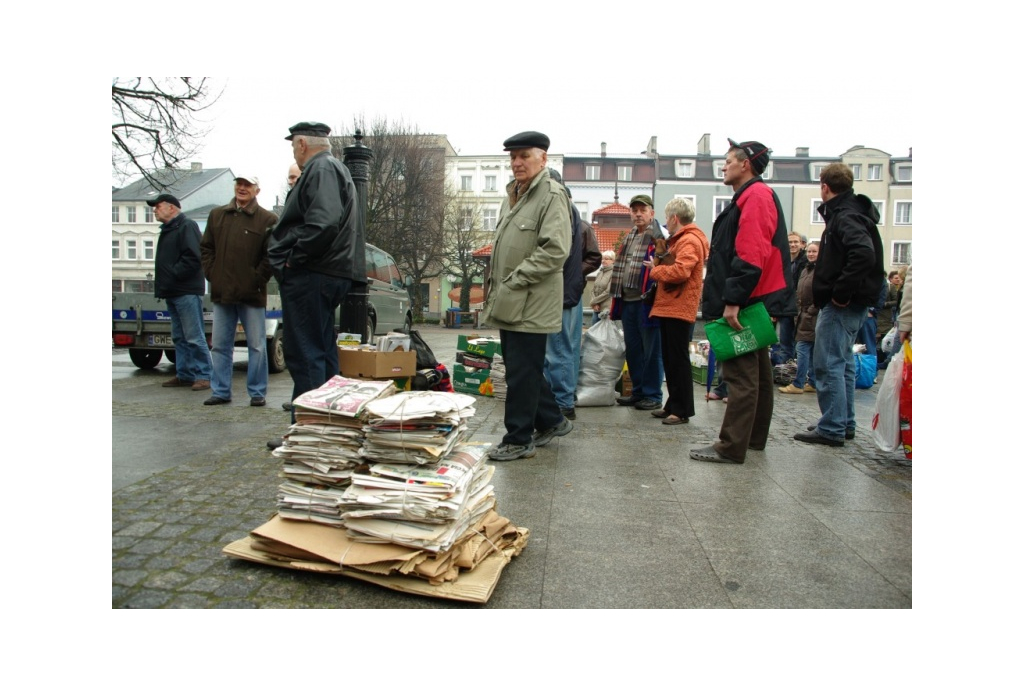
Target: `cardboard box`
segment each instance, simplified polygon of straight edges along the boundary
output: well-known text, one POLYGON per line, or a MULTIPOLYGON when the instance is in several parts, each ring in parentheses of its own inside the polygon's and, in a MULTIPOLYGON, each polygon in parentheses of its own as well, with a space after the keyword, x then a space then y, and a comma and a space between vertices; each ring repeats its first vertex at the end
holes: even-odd
POLYGON ((457 344, 457 350, 481 357, 492 358, 496 355, 501 355, 501 344, 499 339, 460 335, 457 344))
POLYGON ((373 350, 339 348, 338 351, 340 371, 341 375, 350 378, 364 378, 379 379, 402 378, 410 377, 416 375, 416 352, 380 352, 373 350))
POLYGON ((467 367, 461 364, 455 364, 452 374, 452 384, 456 392, 486 396, 493 396, 493 387, 490 377, 490 370, 467 367))

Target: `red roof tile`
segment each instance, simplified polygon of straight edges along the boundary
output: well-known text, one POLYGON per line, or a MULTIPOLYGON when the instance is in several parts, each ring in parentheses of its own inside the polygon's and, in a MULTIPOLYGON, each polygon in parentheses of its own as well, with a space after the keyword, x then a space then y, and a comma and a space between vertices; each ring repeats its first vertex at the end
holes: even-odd
POLYGON ((619 203, 614 203, 603 207, 593 212, 593 216, 610 215, 616 215, 620 214, 625 215, 630 215, 630 208, 619 203))
POLYGON ((615 228, 611 229, 605 229, 594 226, 595 235, 597 239, 599 250, 602 252, 609 250, 615 250, 615 246, 623 234, 626 233, 626 229, 615 228))

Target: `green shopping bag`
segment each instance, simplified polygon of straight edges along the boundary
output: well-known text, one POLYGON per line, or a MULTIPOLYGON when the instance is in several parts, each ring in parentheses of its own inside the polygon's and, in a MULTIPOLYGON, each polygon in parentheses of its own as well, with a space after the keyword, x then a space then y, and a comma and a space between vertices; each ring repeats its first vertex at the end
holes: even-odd
POLYGON ((734 329, 722 318, 705 324, 705 334, 717 359, 723 361, 747 354, 769 346, 778 342, 775 327, 771 320, 763 303, 759 302, 740 310, 738 318, 743 328, 738 331, 734 329))

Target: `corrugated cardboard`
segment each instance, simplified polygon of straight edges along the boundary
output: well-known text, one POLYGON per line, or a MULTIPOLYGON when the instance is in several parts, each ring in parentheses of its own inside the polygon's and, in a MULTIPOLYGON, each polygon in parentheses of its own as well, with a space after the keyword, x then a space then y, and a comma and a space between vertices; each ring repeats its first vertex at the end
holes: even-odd
POLYGON ((500 339, 475 337, 460 335, 457 344, 457 350, 481 357, 492 358, 496 355, 501 355, 501 346, 500 339))
POLYGON ((416 375, 416 352, 380 352, 372 350, 338 348, 338 354, 340 371, 341 375, 350 378, 360 378, 381 379, 410 377, 416 375))
POLYGON ((452 373, 452 384, 456 392, 489 396, 494 396, 493 383, 490 379, 491 370, 467 367, 461 364, 455 364, 452 373))

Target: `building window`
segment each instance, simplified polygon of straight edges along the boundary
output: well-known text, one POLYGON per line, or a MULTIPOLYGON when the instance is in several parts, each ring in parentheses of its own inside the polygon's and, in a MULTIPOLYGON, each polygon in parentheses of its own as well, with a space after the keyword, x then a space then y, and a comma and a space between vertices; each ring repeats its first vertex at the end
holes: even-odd
POLYGON ((112 293, 118 293, 122 292, 122 281, 119 279, 112 279, 112 293))
POLYGON ((898 182, 912 182, 912 169, 911 165, 900 165, 896 167, 896 177, 898 182))
POLYGON ((617 169, 617 177, 619 181, 628 182, 632 180, 632 173, 633 169, 632 166, 619 166, 617 169))
POLYGON ((811 223, 824 223, 824 219, 818 211, 818 208, 824 203, 820 200, 812 200, 811 219, 811 223))
POLYGON ((904 265, 910 263, 910 254, 911 242, 893 242, 892 247, 892 265, 904 265))
POLYGON ((473 225, 473 209, 468 207, 463 207, 460 211, 460 225, 463 230, 471 230, 473 225))
POLYGON ((908 225, 912 224, 912 201, 895 201, 894 224, 899 225, 908 225))
POLYGON ((120 240, 112 240, 112 260, 120 260, 120 240))
POLYGON ((112 208, 112 223, 119 223, 119 206, 113 205, 112 208))
POLYGON ((685 199, 689 200, 692 204, 696 214, 697 206, 697 200, 695 195, 687 195, 675 194, 673 198, 678 198, 685 199))
POLYGON ((155 223, 155 217, 154 208, 147 205, 145 208, 145 223, 155 223))
POLYGON ((773 165, 774 163, 770 161, 761 176, 763 179, 767 180, 771 178, 773 173, 773 165))
POLYGON ((720 179, 724 178, 724 159, 719 161, 715 161, 713 165, 713 170, 715 178, 719 178, 720 179))
POLYGON ((849 166, 852 172, 854 181, 861 181, 861 164, 851 164, 849 166))
POLYGON ((811 181, 819 181, 822 172, 826 165, 824 164, 813 164, 811 167, 811 181))
POLYGON ((472 191, 472 176, 465 176, 461 176, 461 191, 472 191))
POLYGON ((496 176, 492 175, 485 176, 485 191, 497 191, 497 183, 496 176))
POLYGON ((588 202, 574 202, 575 205, 582 219, 586 221, 590 222, 590 218, 588 216, 588 202))
POLYGON ((880 220, 879 218, 880 225, 885 225, 886 219, 884 201, 872 201, 872 202, 879 214, 880 220))
POLYGON ((496 227, 498 209, 483 209, 483 226, 484 230, 494 231, 496 227))
POLYGON ((137 248, 135 239, 128 239, 125 241, 126 247, 126 259, 131 260, 137 260, 137 248))
POLYGON ((129 206, 125 209, 127 209, 127 223, 136 223, 136 208, 133 206, 129 206))
POLYGON ((151 261, 154 259, 154 239, 143 239, 143 259, 151 261))
POLYGON ((730 203, 732 198, 730 197, 714 197, 714 212, 713 221, 717 219, 720 214, 725 210, 730 203))
POLYGON ((601 168, 600 165, 595 165, 589 164, 585 166, 585 179, 589 181, 595 181, 600 180, 600 172, 601 168))
POLYGON ((676 176, 680 178, 693 178, 694 174, 694 162, 689 160, 676 160, 675 165, 676 176))
POLYGON ((881 180, 882 164, 868 164, 868 181, 874 181, 881 180))

